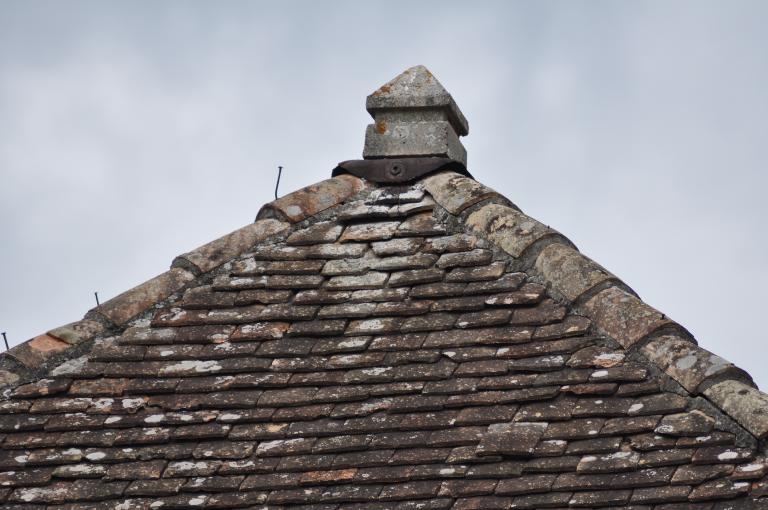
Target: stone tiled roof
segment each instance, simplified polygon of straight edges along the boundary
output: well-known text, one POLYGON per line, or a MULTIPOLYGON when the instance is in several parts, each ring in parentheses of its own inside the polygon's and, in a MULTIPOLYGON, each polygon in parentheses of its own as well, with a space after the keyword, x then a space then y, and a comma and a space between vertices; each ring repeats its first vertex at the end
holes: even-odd
POLYGON ((716 510, 759 508, 766 489, 765 438, 768 434, 768 398, 753 387, 748 374, 701 348, 682 327, 641 301, 624 283, 578 252, 564 236, 523 214, 510 201, 472 179, 452 172, 438 172, 403 185, 379 185, 348 175, 338 176, 266 204, 255 223, 176 259, 171 270, 90 311, 83 320, 44 334, 11 350, 0 362, 6 390, 0 404, 0 501, 5 509, 157 509, 178 508, 447 509, 630 508, 634 510, 716 510))

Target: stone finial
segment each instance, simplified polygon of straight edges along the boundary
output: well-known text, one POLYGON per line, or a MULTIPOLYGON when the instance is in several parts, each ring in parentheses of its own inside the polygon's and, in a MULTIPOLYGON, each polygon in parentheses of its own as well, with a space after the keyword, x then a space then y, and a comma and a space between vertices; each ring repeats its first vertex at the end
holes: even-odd
POLYGON ((376 122, 367 127, 363 157, 367 159, 433 156, 448 157, 466 165, 466 151, 458 137, 468 135, 468 123, 452 97, 426 67, 420 65, 408 69, 367 97, 366 108, 376 122))

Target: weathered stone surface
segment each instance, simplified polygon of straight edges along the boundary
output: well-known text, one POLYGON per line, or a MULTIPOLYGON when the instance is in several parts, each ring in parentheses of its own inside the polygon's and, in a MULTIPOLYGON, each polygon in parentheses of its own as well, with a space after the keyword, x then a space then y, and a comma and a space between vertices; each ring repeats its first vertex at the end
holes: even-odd
POLYGON ((533 454, 536 445, 539 441, 547 427, 545 423, 520 423, 507 424, 496 424, 489 426, 488 432, 481 440, 476 452, 480 456, 504 455, 529 456, 533 454))
POLYGON ((0 387, 3 386, 10 385, 16 382, 20 379, 20 375, 11 371, 3 369, 0 369, 0 387))
POLYGON ((418 315, 423 314, 428 312, 432 306, 432 302, 428 300, 420 300, 416 301, 408 300, 409 301, 393 302, 388 302, 378 303, 373 314, 379 316, 418 315))
POLYGON ((344 222, 354 222, 380 220, 388 218, 392 209, 390 206, 378 205, 373 205, 363 200, 357 200, 343 206, 337 212, 337 219, 344 222))
POLYGON ((599 432, 609 435, 620 434, 637 434, 652 431, 656 426, 660 420, 660 416, 644 416, 640 417, 614 418, 607 420, 602 428, 599 432))
POLYGON ((409 270, 393 273, 389 280, 389 286, 392 287, 438 282, 442 280, 444 274, 443 270, 436 268, 432 268, 428 269, 419 269, 409 270))
POLYGON ((443 236, 430 238, 426 240, 422 248, 423 252, 440 254, 448 252, 470 251, 476 247, 479 241, 475 236, 467 234, 452 234, 454 235, 443 236))
POLYGON ((572 302, 589 290, 604 282, 615 279, 610 273, 593 261, 586 257, 570 246, 555 243, 544 248, 536 259, 535 268, 552 287, 572 302))
POLYGON ((710 381, 726 377, 745 381, 749 381, 749 377, 742 371, 726 360, 694 344, 688 340, 676 335, 662 335, 642 347, 643 354, 660 367, 669 375, 689 391, 694 394, 701 393, 708 386, 710 381))
POLYGON ((383 286, 388 277, 387 273, 371 271, 362 275, 356 276, 337 276, 333 277, 327 282, 326 287, 329 290, 346 290, 369 289, 374 289, 383 286))
POLYGON ((500 481, 495 493, 502 495, 515 495, 537 493, 544 493, 549 491, 556 477, 554 474, 543 474, 541 475, 533 475, 518 477, 500 481))
POLYGON ((124 325, 131 319, 183 288, 195 278, 193 274, 183 269, 173 268, 168 271, 133 288, 103 303, 91 312, 100 314, 119 326, 124 325))
POLYGON ((638 452, 626 451, 620 451, 615 453, 598 455, 591 455, 582 457, 577 467, 577 472, 582 473, 610 473, 634 470, 638 463, 640 458, 638 452))
POLYGON ((448 157, 466 164, 466 152, 457 137, 468 133, 467 122, 450 95, 424 66, 415 66, 402 73, 369 96, 366 102, 366 106, 376 123, 368 126, 363 154, 366 159, 384 157, 411 156, 441 156, 448 157))
POLYGON ((367 159, 373 159, 385 157, 419 157, 430 156, 445 157, 466 164, 466 150, 461 143, 458 136, 449 123, 441 120, 432 120, 425 122, 402 122, 381 119, 367 127, 363 157, 367 159))
POLYGON ((71 323, 51 330, 47 334, 72 345, 75 345, 92 339, 105 331, 106 328, 100 322, 84 319, 83 320, 71 323))
POLYGON ((433 265, 437 259, 437 255, 425 254, 418 254, 407 256, 394 256, 377 259, 371 263, 371 268, 375 270, 386 271, 425 269, 433 265))
POLYGON ((693 502, 704 501, 708 501, 720 499, 729 499, 738 496, 748 494, 751 485, 747 482, 743 482, 727 480, 714 480, 702 484, 694 488, 689 495, 689 500, 693 502))
POLYGON ((677 468, 671 480, 673 484, 689 485, 693 484, 697 485, 711 479, 729 475, 734 470, 734 466, 729 464, 717 464, 715 465, 684 465, 677 468))
POLYGON ((344 303, 342 304, 324 306, 318 313, 318 318, 362 318, 367 317, 373 314, 376 308, 376 303, 344 303))
POLYGON ((717 406, 760 440, 768 435, 768 396, 754 388, 742 382, 733 380, 727 380, 713 385, 704 391, 705 396, 717 406))
POLYGON ((184 293, 182 303, 182 307, 186 309, 203 309, 226 308, 230 308, 234 306, 237 297, 237 293, 231 292, 220 292, 214 291, 211 285, 206 285, 187 289, 184 293))
POLYGON ((457 134, 464 136, 468 134, 468 124, 452 97, 431 72, 422 65, 417 65, 406 70, 368 96, 366 100, 366 110, 378 120, 380 114, 394 110, 407 115, 426 115, 434 109, 440 112, 440 118, 450 121, 457 134))
POLYGON ((350 303, 386 302, 384 301, 402 301, 408 296, 408 288, 383 288, 381 289, 366 289, 353 291, 349 299, 350 303))
POLYGON ((649 306, 636 297, 619 288, 614 287, 603 290, 585 303, 584 308, 593 323, 619 342, 627 351, 638 342, 662 327, 676 324, 660 312, 649 306))
POLYGON ((456 320, 456 316, 446 313, 431 313, 429 314, 406 318, 401 327, 402 332, 412 332, 427 331, 446 330, 452 327, 456 320))
POLYGON ((317 223, 307 228, 295 231, 288 236, 286 243, 292 245, 310 245, 320 243, 331 243, 337 240, 343 230, 343 226, 335 222, 327 221, 317 223))
POLYGON ((307 290, 297 293, 294 298, 294 303, 302 305, 331 304, 341 303, 348 300, 351 296, 351 292, 337 291, 328 291, 321 289, 316 290, 307 290))
POLYGON ((492 259, 492 252, 484 249, 476 249, 466 252, 446 253, 442 254, 436 263, 437 267, 442 268, 465 267, 478 266, 488 264, 492 259))
POLYGON ((504 274, 505 264, 502 262, 495 262, 486 266, 472 267, 459 267, 452 269, 446 277, 446 282, 463 282, 486 281, 492 281, 498 279, 504 274))
POLYGON ((567 240, 562 235, 515 209, 503 205, 489 204, 472 213, 466 220, 466 224, 471 228, 486 235, 492 241, 513 257, 518 258, 532 245, 536 242, 546 238, 560 237, 567 244, 567 240))
MULTIPOLYGON (((322 244, 310 246, 305 255, 307 258, 330 259, 351 258, 363 256, 368 246, 364 243, 347 243, 345 244, 322 244)), ((298 258, 303 258, 303 254, 302 256, 298 258)))
POLYGON ((533 283, 528 283, 516 291, 497 294, 486 299, 486 304, 493 306, 528 305, 532 305, 541 302, 546 295, 546 289, 541 285, 533 283))
POLYGON ((356 320, 350 323, 345 333, 348 336, 353 336, 375 334, 383 334, 399 332, 400 328, 401 320, 400 318, 376 318, 372 319, 356 320))
POLYGON ((461 328, 472 328, 488 326, 502 325, 508 323, 513 312, 508 309, 499 309, 497 310, 488 310, 477 312, 465 313, 459 316, 456 322, 456 327, 461 328))
POLYGON ((16 346, 7 351, 8 355, 16 359, 26 367, 32 369, 36 369, 42 366, 48 360, 56 356, 62 352, 70 348, 70 344, 52 336, 47 334, 43 334, 16 346))
POLYGON ((340 242, 353 241, 378 241, 387 240, 393 237, 400 224, 399 222, 377 222, 373 223, 364 223, 349 225, 344 231, 340 238, 340 242))
POLYGON ((678 436, 699 436, 707 434, 713 430, 715 422, 713 418, 698 410, 693 410, 687 413, 683 413, 668 415, 663 418, 660 423, 655 429, 656 433, 660 434, 678 436))
POLYGON ((377 204, 391 205, 396 204, 420 202, 424 197, 425 193, 423 186, 418 185, 408 186, 404 189, 398 186, 392 187, 386 187, 374 189, 367 198, 367 202, 377 204))
POLYGON ((610 368, 622 364, 625 358, 625 354, 621 350, 616 350, 603 346, 590 346, 579 350, 569 358, 567 365, 576 368, 610 368))
POLYGON ((272 219, 264 219, 245 226, 196 249, 181 255, 176 259, 182 259, 193 265, 201 272, 205 273, 236 257, 250 249, 258 242, 290 226, 286 223, 272 219))
POLYGON ((669 486, 663 487, 639 488, 633 491, 630 503, 634 505, 662 503, 672 503, 680 501, 687 501, 687 497, 691 490, 690 486, 669 486))
POLYGON ((342 259, 328 260, 322 267, 322 274, 326 276, 337 276, 358 275, 364 273, 371 268, 373 260, 366 257, 360 258, 342 259))
POLYGON ((430 213, 421 213, 413 216, 402 222, 397 231, 396 235, 400 237, 441 235, 446 233, 446 227, 442 224, 430 213))
POLYGON ((395 255, 410 255, 416 253, 422 245, 423 241, 421 238, 399 238, 386 241, 379 241, 371 243, 371 248, 376 255, 381 257, 395 255))
POLYGON ((344 174, 309 186, 278 199, 262 207, 258 214, 256 219, 274 218, 287 220, 291 223, 296 223, 343 202, 347 199, 361 190, 365 185, 364 181, 352 175, 344 174))
POLYGON ((423 181, 425 188, 434 197, 435 201, 452 214, 457 215, 466 209, 479 202, 491 198, 497 198, 506 202, 498 193, 474 180, 454 172, 446 171, 427 176, 423 181))

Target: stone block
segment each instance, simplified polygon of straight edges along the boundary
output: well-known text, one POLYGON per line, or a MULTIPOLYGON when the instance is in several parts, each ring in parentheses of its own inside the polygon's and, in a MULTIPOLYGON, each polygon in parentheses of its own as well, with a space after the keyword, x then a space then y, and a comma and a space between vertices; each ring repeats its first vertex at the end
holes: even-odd
POLYGON ((0 369, 0 387, 2 387, 13 384, 19 380, 20 376, 12 371, 4 369, 0 369))
POLYGON ((546 238, 557 238, 564 244, 571 244, 564 236, 517 210, 507 206, 496 204, 488 204, 471 214, 467 219, 467 225, 485 235, 509 254, 516 258, 521 257, 528 248, 536 242, 546 238))
POLYGON ((122 326, 130 320, 172 294, 180 290, 196 278, 193 274, 181 268, 173 268, 168 271, 157 276, 115 297, 93 309, 88 313, 97 313, 105 317, 118 326, 122 326))
POLYGON ((262 207, 257 216, 257 220, 271 218, 286 220, 291 223, 297 223, 329 208, 337 205, 359 192, 365 185, 364 181, 357 177, 347 174, 343 174, 306 187, 282 197, 262 207))
POLYGON ((692 437, 703 436, 709 433, 713 430, 715 422, 714 419, 699 410, 691 410, 693 411, 664 416, 661 421, 654 431, 658 434, 676 436, 688 436, 692 437))
POLYGON ((474 180, 452 171, 445 171, 427 176, 423 181, 425 188, 432 196, 438 204, 452 214, 457 215, 469 207, 483 200, 494 198, 508 202, 495 191, 474 180))
POLYGON ((178 265, 180 259, 187 261, 203 273, 207 272, 234 258, 250 249, 258 242, 290 226, 288 223, 271 219, 264 219, 245 226, 187 253, 181 255, 174 261, 174 265, 178 265))
POLYGON ((290 245, 310 245, 320 243, 331 243, 337 240, 344 227, 334 222, 327 221, 318 223, 307 228, 294 232, 288 237, 287 242, 290 245))
POLYGON ((660 312, 646 304, 638 298, 619 288, 613 287, 604 290, 594 296, 584 304, 584 309, 594 324, 616 340, 627 350, 655 331, 665 326, 676 326, 676 324, 660 312))
POLYGON ((740 381, 732 380, 726 380, 713 385, 704 391, 704 395, 718 407, 735 420, 758 439, 762 439, 768 436, 768 395, 740 381))
POLYGON ((441 120, 418 122, 404 122, 381 119, 367 127, 363 155, 364 159, 373 159, 387 157, 447 157, 466 165, 467 157, 466 150, 448 121, 441 120))
POLYGON ((663 335, 653 340, 641 348, 642 353, 690 392, 694 394, 699 394, 713 381, 721 380, 725 378, 741 379, 746 382, 750 380, 748 375, 728 361, 696 345, 688 340, 676 335, 663 335))
POLYGON ((51 330, 47 334, 72 345, 75 345, 92 339, 106 330, 105 326, 99 322, 87 319, 83 319, 51 330))
POLYGON ((536 446, 547 427, 547 423, 525 423, 521 422, 512 424, 508 423, 503 423, 490 425, 488 431, 481 440, 476 450, 478 456, 507 455, 512 456, 525 457, 533 455, 536 446))
POLYGON ((43 334, 10 349, 7 354, 15 359, 29 369, 36 369, 40 367, 49 359, 70 348, 70 344, 47 334, 43 334))
POLYGON ((569 246, 558 244, 551 244, 542 250, 535 262, 535 268, 553 288, 571 301, 575 301, 583 294, 601 283, 616 279, 613 275, 596 263, 569 246))
POLYGON ((464 136, 468 134, 468 122, 450 94, 427 68, 421 65, 417 65, 408 69, 378 89, 366 98, 366 110, 377 119, 388 113, 404 120, 417 121, 429 121, 437 119, 444 119, 450 122, 458 134, 464 136))

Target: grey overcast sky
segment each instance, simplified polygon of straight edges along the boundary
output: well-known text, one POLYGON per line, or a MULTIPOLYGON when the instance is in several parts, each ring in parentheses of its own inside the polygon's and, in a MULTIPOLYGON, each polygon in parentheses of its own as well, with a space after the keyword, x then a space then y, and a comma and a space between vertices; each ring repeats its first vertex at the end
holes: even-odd
POLYGON ((566 234, 582 251, 618 275, 651 304, 686 326, 703 346, 747 369, 762 388, 768 387, 768 335, 762 327, 768 276, 766 173, 768 151, 768 1, 677 1, 381 2, 17 1, 0 0, 0 326, 14 344, 81 317, 94 304, 93 291, 109 298, 167 269, 174 256, 251 222, 262 204, 271 200, 277 164, 285 166, 282 194, 326 178, 338 160, 360 158, 368 116, 364 109, 365 96, 409 66, 424 63, 452 93, 470 122, 470 135, 464 139, 473 176, 509 197, 527 213, 566 234))

